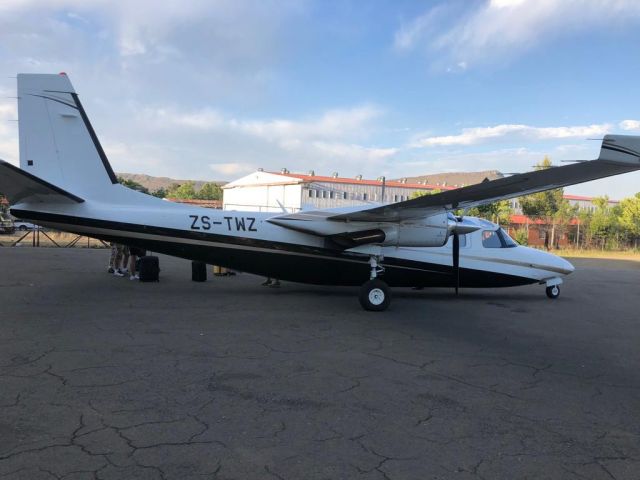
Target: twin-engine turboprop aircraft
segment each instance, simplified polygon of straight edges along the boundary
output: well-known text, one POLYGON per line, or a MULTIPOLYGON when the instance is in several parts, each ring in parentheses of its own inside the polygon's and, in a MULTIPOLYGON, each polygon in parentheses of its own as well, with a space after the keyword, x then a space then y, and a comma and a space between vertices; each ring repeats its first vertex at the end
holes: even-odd
POLYGON ((18 74, 18 93, 20 168, 0 160, 0 190, 10 199, 12 215, 49 227, 279 279, 305 283, 361 286, 360 301, 365 310, 386 310, 391 300, 389 287, 502 287, 537 283, 545 285, 548 297, 557 298, 562 277, 574 271, 570 263, 552 254, 517 245, 500 227, 487 221, 469 217, 454 217, 452 211, 640 169, 640 137, 605 135, 598 159, 522 174, 393 204, 282 214, 212 210, 167 202, 120 185, 67 75, 18 74))

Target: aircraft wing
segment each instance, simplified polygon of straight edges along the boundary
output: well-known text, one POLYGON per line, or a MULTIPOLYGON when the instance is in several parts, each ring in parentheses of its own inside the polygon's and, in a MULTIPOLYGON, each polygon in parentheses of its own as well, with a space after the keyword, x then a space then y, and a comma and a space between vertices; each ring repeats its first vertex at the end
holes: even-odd
POLYGON ((316 210, 276 216, 269 219, 269 222, 300 231, 324 236, 339 232, 368 230, 362 223, 396 223, 428 217, 435 214, 461 208, 468 208, 511 198, 566 186, 633 171, 640 169, 640 136, 606 135, 603 140, 599 158, 590 161, 582 160, 572 164, 519 174, 470 186, 387 205, 366 207, 350 207, 338 212, 334 210, 316 210), (347 226, 351 221, 360 224, 347 226))
POLYGON ((578 161, 572 164, 524 173, 431 195, 427 195, 402 202, 381 206, 371 207, 351 212, 325 216, 325 220, 353 222, 397 222, 425 217, 440 212, 461 208, 468 208, 511 198, 589 181, 640 169, 640 136, 606 135, 603 141, 599 157, 595 160, 587 161, 578 161))

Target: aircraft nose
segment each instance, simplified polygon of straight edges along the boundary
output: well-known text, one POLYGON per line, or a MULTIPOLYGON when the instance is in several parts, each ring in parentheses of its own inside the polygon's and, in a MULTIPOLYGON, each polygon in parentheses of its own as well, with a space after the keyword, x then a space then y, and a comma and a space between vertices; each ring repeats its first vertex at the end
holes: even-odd
POLYGON ((565 259, 561 257, 556 257, 560 266, 558 267, 566 271, 565 275, 566 274, 571 274, 575 269, 575 268, 570 262, 565 259))
POLYGON ((570 262, 559 256, 549 253, 545 252, 547 257, 546 258, 546 262, 556 271, 564 275, 567 275, 573 272, 575 268, 570 262))

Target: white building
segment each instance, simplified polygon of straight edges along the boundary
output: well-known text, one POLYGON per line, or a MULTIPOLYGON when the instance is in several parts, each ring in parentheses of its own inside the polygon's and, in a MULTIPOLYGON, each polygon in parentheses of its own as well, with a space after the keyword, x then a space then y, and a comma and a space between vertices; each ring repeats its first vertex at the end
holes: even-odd
MULTIPOLYGON (((291 173, 284 168, 280 173, 270 172, 259 170, 223 186, 223 208, 228 210, 281 212, 284 207, 289 212, 313 209, 320 209, 370 204, 391 203, 407 200, 416 192, 456 189, 458 186, 411 183, 400 181, 367 180, 359 176, 352 178, 339 177, 336 172, 331 176, 319 176, 311 172, 304 174, 291 173)), ((565 198, 573 205, 578 205, 581 210, 595 211, 593 198, 566 194, 565 198)), ((517 198, 509 200, 515 214, 522 214, 519 201, 517 198)), ((612 207, 620 202, 610 199, 609 203, 612 207)))
POLYGON ((401 181, 365 180, 360 176, 353 178, 344 178, 335 173, 331 176, 318 176, 311 172, 307 174, 294 174, 285 169, 280 173, 267 172, 259 170, 223 186, 223 208, 229 210, 266 211, 280 212, 283 207, 290 212, 296 212, 302 209, 322 209, 357 205, 400 202, 409 199, 414 192, 451 189, 456 188, 444 185, 414 184, 401 181))

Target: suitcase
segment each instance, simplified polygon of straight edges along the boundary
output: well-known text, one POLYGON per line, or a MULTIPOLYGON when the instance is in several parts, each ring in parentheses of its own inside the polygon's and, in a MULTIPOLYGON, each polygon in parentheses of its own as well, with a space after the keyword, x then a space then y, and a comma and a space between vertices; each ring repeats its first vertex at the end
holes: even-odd
POLYGON ((159 282, 159 274, 160 270, 159 265, 159 260, 157 256, 144 256, 140 258, 139 269, 138 274, 141 282, 159 282))
POLYGON ((207 278, 206 264, 202 262, 192 261, 192 281, 199 282, 206 282, 207 278))

